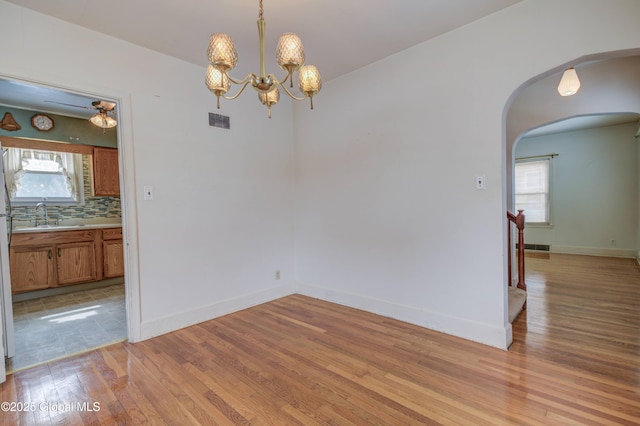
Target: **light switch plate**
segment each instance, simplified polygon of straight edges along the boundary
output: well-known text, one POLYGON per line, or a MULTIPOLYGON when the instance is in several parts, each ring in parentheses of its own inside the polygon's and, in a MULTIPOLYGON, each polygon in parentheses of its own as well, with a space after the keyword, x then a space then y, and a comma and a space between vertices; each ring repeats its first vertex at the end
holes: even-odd
POLYGON ((144 200, 153 200, 153 187, 151 186, 144 186, 144 200))

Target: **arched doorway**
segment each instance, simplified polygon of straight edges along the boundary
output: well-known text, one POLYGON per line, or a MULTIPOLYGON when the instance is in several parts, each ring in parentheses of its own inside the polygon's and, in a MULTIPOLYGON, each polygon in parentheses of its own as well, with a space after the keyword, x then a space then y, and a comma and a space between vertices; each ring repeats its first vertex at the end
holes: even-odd
MULTIPOLYGON (((627 189, 634 197, 624 200, 630 207, 624 212, 633 216, 623 220, 627 223, 632 220, 633 235, 620 246, 618 238, 611 236, 606 238, 599 235, 588 242, 573 238, 563 243, 559 240, 551 240, 558 250, 571 250, 583 254, 607 253, 617 255, 621 253, 627 257, 637 257, 640 240, 638 233, 640 219, 638 211, 638 167, 637 142, 632 139, 638 128, 638 119, 640 112, 640 58, 638 50, 590 56, 561 66, 533 79, 522 86, 508 107, 506 122, 506 187, 507 209, 515 211, 514 171, 517 158, 541 156, 554 156, 557 152, 547 146, 545 152, 531 148, 532 144, 540 141, 543 134, 563 134, 568 137, 579 138, 576 134, 570 135, 571 132, 585 132, 589 129, 626 125, 627 152, 619 154, 633 163, 634 180, 627 189), (560 97, 556 90, 562 70, 574 65, 582 82, 581 90, 572 97, 560 97), (519 153, 518 148, 524 136, 528 136, 527 149, 519 153)), ((557 225, 557 220, 543 229, 530 229, 539 233, 556 236, 563 233, 557 225)), ((574 169, 569 176, 577 180, 585 166, 580 164, 572 159, 574 169)), ((532 242, 543 246, 541 240, 532 242)), ((611 233, 610 228, 600 233, 611 233)), ((565 195, 563 201, 572 198, 565 195)), ((525 244, 530 240, 526 237, 525 244)), ((566 154, 562 159, 568 159, 566 154)))

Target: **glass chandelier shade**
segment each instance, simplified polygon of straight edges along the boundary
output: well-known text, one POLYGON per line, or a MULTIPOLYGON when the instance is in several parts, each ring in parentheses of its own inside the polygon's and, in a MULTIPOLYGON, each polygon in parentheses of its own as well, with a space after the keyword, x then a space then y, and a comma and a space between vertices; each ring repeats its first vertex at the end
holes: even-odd
POLYGON ((268 117, 271 118, 271 106, 276 104, 280 98, 280 93, 276 85, 274 89, 269 92, 265 93, 258 93, 258 97, 262 104, 267 106, 268 110, 268 117))
POLYGON ((284 71, 295 72, 298 68, 304 64, 305 59, 305 55, 301 39, 295 33, 283 33, 279 39, 276 50, 276 58, 279 65, 284 71))
POLYGON ((210 64, 207 69, 205 78, 205 82, 210 91, 216 95, 220 95, 225 94, 229 90, 230 86, 230 82, 229 78, 226 73, 221 72, 221 71, 210 64))
POLYGON ((258 97, 262 104, 267 105, 271 105, 275 104, 279 101, 280 97, 279 89, 276 86, 272 91, 265 93, 258 93, 258 97))
POLYGON ((237 64, 238 56, 232 39, 228 34, 222 33, 215 33, 211 35, 207 51, 209 62, 215 67, 222 71, 234 69, 237 64))
POLYGON ((103 129, 112 128, 117 125, 117 121, 113 118, 108 115, 105 111, 100 111, 100 112, 92 116, 89 120, 91 123, 103 129))
POLYGON ((562 77, 557 89, 561 96, 570 96, 576 94, 580 88, 581 84, 576 71, 573 67, 572 67, 565 70, 562 77))
POLYGON ((310 65, 304 66, 305 58, 305 52, 300 37, 293 33, 283 33, 279 38, 276 50, 276 59, 278 64, 286 73, 285 77, 279 80, 272 74, 267 74, 264 55, 264 39, 266 24, 263 18, 262 0, 260 0, 259 18, 257 22, 260 48, 260 71, 258 75, 251 73, 238 82, 227 73, 237 66, 238 56, 232 39, 229 35, 222 33, 215 33, 211 35, 207 50, 207 55, 209 62, 205 76, 205 83, 209 90, 217 96, 217 107, 220 108, 220 97, 230 100, 237 98, 249 84, 258 94, 258 98, 268 109, 269 119, 271 115, 271 106, 276 104, 280 98, 279 85, 291 99, 298 100, 311 99, 310 105, 313 110, 312 97, 320 91, 322 86, 322 80, 316 67, 310 65), (293 94, 284 84, 290 79, 290 87, 293 87, 293 74, 299 70, 299 87, 303 95, 301 98, 293 94), (232 83, 239 86, 238 92, 230 97, 226 95, 232 83))
POLYGON ((315 66, 311 65, 306 65, 300 68, 299 77, 299 88, 306 96, 311 97, 316 94, 321 90, 322 86, 322 80, 318 70, 315 66))

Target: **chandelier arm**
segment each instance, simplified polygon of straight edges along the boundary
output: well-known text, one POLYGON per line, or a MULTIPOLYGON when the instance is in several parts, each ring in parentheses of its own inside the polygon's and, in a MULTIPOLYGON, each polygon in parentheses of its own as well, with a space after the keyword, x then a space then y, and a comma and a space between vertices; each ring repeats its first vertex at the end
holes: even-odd
POLYGON ((250 82, 250 80, 248 80, 243 83, 241 88, 240 89, 236 94, 232 96, 228 96, 222 95, 223 98, 227 100, 233 100, 237 98, 244 90, 248 85, 250 82))
POLYGON ((227 77, 228 77, 231 82, 237 85, 244 85, 248 82, 252 80, 251 79, 256 77, 256 75, 252 73, 250 73, 241 80, 237 81, 230 76, 226 71, 225 73, 227 77))
POLYGON ((278 85, 285 91, 288 96, 295 100, 301 101, 305 99, 307 97, 297 97, 292 93, 289 90, 284 83, 285 82, 278 82, 278 85))

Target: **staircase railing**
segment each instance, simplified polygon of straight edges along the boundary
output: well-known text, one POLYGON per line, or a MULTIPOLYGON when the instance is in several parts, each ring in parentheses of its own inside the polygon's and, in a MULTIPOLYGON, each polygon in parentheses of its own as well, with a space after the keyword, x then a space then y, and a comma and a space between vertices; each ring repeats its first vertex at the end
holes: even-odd
POLYGON ((513 286, 512 279, 512 252, 511 229, 511 222, 515 225, 518 231, 517 253, 518 281, 516 285, 517 287, 526 291, 525 277, 524 240, 525 216, 522 210, 518 210, 517 216, 507 210, 507 217, 509 222, 508 233, 508 280, 509 286, 513 286))

